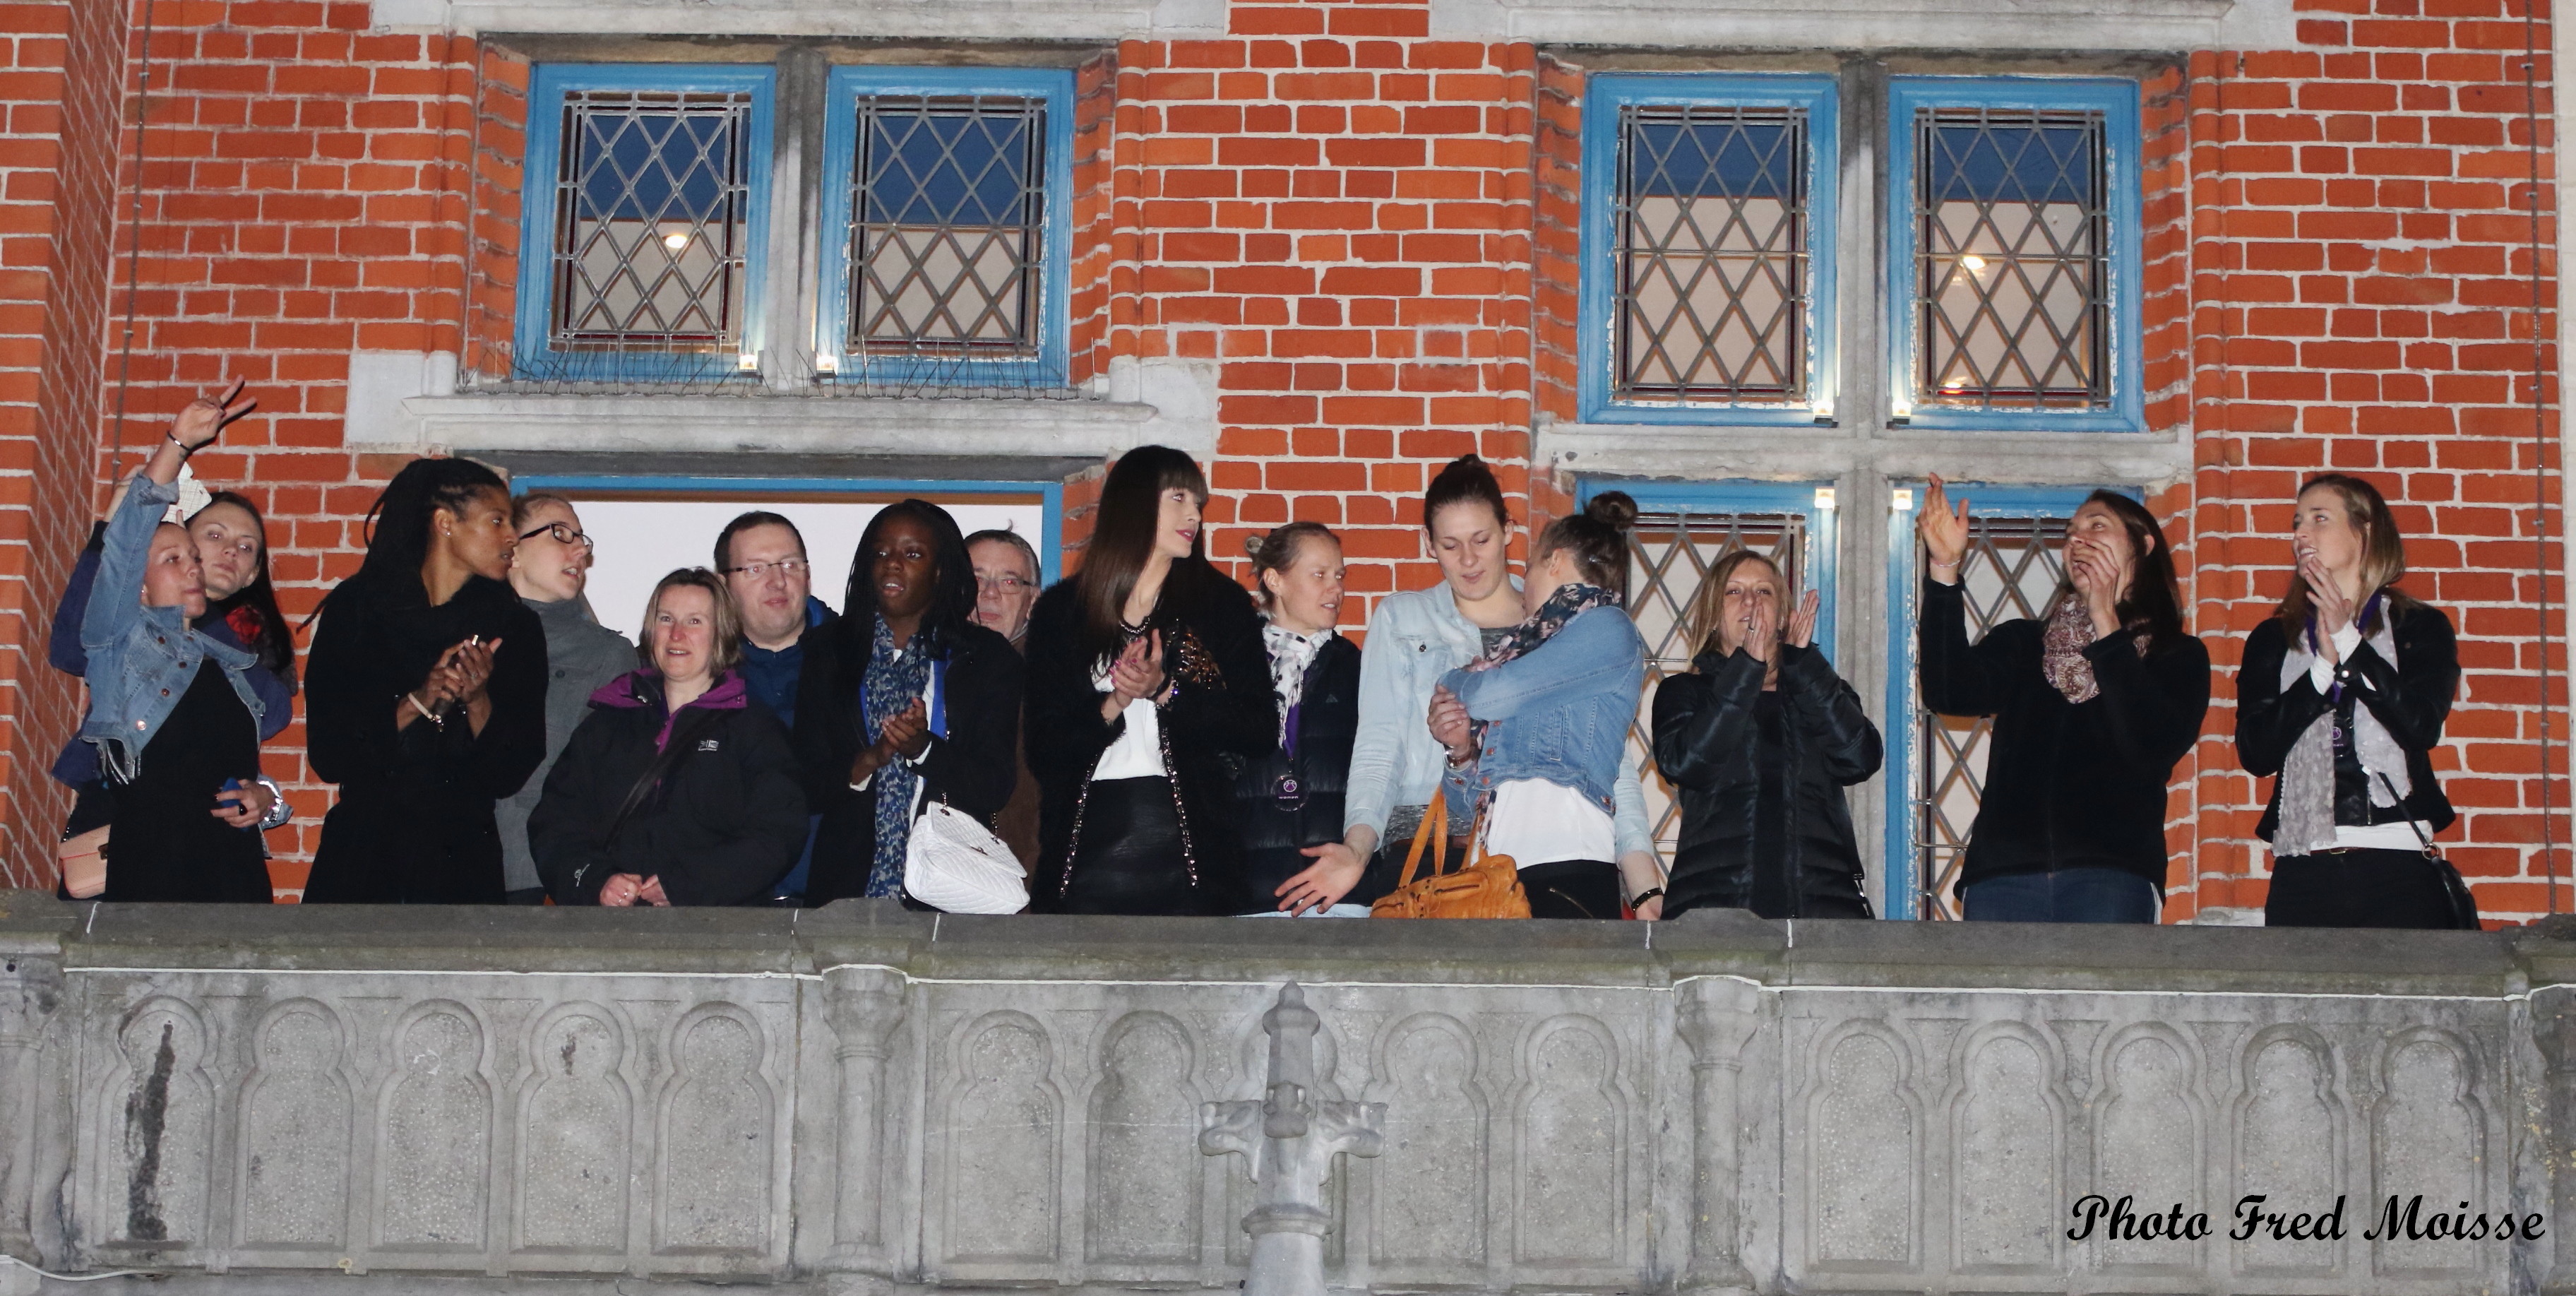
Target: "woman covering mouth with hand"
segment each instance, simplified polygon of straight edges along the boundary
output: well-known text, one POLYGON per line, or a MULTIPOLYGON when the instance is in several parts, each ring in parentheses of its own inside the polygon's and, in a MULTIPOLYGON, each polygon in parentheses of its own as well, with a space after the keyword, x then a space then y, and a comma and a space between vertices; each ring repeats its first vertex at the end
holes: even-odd
POLYGON ((972 623, 978 589, 960 528, 945 508, 910 498, 879 511, 859 539, 841 618, 821 630, 821 650, 808 650, 800 683, 794 733, 811 803, 821 813, 806 901, 817 906, 837 898, 900 896, 910 832, 920 806, 935 800, 988 825, 1014 791, 1023 666, 1019 655, 1002 635, 972 623))
POLYGON ((770 884, 794 862, 806 834, 805 804, 785 727, 763 708, 750 705, 748 689, 735 669, 742 645, 739 615, 721 577, 701 567, 666 574, 650 597, 643 627, 643 665, 591 693, 588 712, 550 773, 528 828, 538 870, 557 903, 612 907, 750 904, 766 899, 770 884))
POLYGON ((1027 757, 1042 792, 1040 867, 1032 885, 1032 907, 1076 913, 1221 915, 1237 912, 1243 892, 1236 832, 1230 822, 1234 773, 1276 747, 1280 717, 1260 620, 1246 591, 1204 558, 1200 527, 1209 489, 1195 462, 1178 450, 1149 445, 1124 454, 1107 476, 1081 572, 1046 591, 1033 612, 1028 635, 1027 757))

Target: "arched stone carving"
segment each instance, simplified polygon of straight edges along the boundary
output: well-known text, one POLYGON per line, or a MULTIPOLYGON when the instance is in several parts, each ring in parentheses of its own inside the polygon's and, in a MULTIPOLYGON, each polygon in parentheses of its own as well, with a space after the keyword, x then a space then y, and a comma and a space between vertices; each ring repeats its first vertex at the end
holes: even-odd
POLYGON ((152 996, 129 1011, 117 1034, 120 1068, 105 1091, 116 1173, 102 1184, 108 1235, 116 1241, 168 1250, 184 1249, 204 1240, 207 1218, 214 1086, 204 1067, 212 1042, 208 1027, 191 1005, 170 996, 152 996))
POLYGON ((1525 1084, 1516 1118, 1514 1260, 1521 1265, 1602 1266, 1617 1264, 1625 1255, 1626 1192, 1624 1152, 1628 1104, 1617 1080, 1619 1055, 1614 1038, 1600 1022, 1588 1016, 1568 1015, 1548 1019, 1533 1029, 1523 1053, 1525 1084))
MULTIPOLYGON (((2178 1035, 2158 1025, 2137 1025, 2116 1034, 2103 1052, 2103 1090, 2094 1114, 2094 1190, 2115 1201, 2124 1196, 2132 1197, 2140 1214, 2165 1211, 2179 1202, 2187 1215, 2207 1208, 2202 1158, 2206 1121, 2195 1097, 2196 1051, 2178 1035)), ((2128 1240, 2102 1238, 2096 1254, 2106 1266, 2186 1269, 2196 1267, 2202 1243, 2184 1239, 2128 1240)), ((2212 1211, 2214 1222, 2224 1213, 2212 1211)))
POLYGON ((1058 1252, 1062 1097, 1053 1080, 1052 1046, 1042 1026, 1022 1013, 998 1010, 970 1022, 958 1033, 953 1097, 946 1122, 943 1218, 943 1258, 951 1262, 1053 1262, 1058 1252))
POLYGON ((517 1139, 518 1246, 524 1249, 623 1255, 628 1248, 630 1155, 634 1134, 633 1095, 621 1070, 626 1052, 623 1032, 609 1010, 592 1003, 571 1003, 550 1010, 529 1034, 530 1080, 520 1097, 517 1139))
POLYGON ((239 1119, 236 1233, 242 1246, 338 1248, 347 1227, 353 1093, 341 1069, 345 1041, 340 1021, 329 1007, 310 999, 294 999, 271 1008, 253 1034, 253 1069, 243 1084, 239 1119))
POLYGON ((1107 1032, 1100 1050, 1100 1074, 1089 1103, 1090 1148, 1086 1192, 1086 1259, 1097 1264, 1186 1264, 1198 1258, 1204 1168, 1197 1144, 1200 1092, 1193 1080, 1195 1053, 1187 1032, 1176 1020, 1159 1012, 1141 1011, 1122 1016, 1107 1032))
MULTIPOLYGON (((2402 1206, 2420 1192, 2426 1211, 2457 1211, 2463 1201, 2472 1215, 2488 1210, 2486 1189, 2487 1143, 2484 1113, 2474 1095, 2477 1073, 2475 1054, 2462 1040, 2446 1031, 2418 1028, 2393 1035, 2380 1062, 2381 1093, 2374 1119, 2374 1188, 2364 1207, 2376 1208, 2393 1194, 2402 1206), (2393 1165, 2406 1167, 2402 1178, 2390 1172, 2393 1165)), ((2382 1274, 2413 1275, 2473 1271, 2481 1267, 2480 1252, 2490 1245, 2431 1239, 2408 1240, 2401 1236, 2376 1242, 2377 1268, 2382 1274)), ((2353 1229, 2366 1230, 2378 1216, 2371 1208, 2353 1229)))
POLYGON ((1917 1190, 1921 1123, 1907 1084, 1906 1049, 1901 1042, 1877 1022, 1851 1024, 1816 1049, 1817 1073, 1810 1101, 1806 1133, 1811 1171, 1806 1245, 1813 1265, 1882 1268, 1914 1265, 1919 1249, 1917 1190))
MULTIPOLYGON (((2334 1088, 2333 1050, 2313 1030, 2297 1025, 2274 1025, 2257 1034, 2245 1049, 2244 1092, 2236 1104, 2233 1144, 2234 1184, 2225 1200, 2231 1205, 2249 1195, 2264 1195, 2266 1208, 2285 1207, 2293 1214, 2328 1205, 2349 1186, 2343 1170, 2347 1136, 2344 1107, 2334 1088)), ((2248 1240, 2231 1242, 2238 1271, 2330 1274, 2339 1270, 2344 1248, 2361 1227, 2347 1210, 2346 1241, 2292 1241, 2262 1233, 2248 1240)))
POLYGON ((375 1175, 377 1186, 374 1236, 379 1246, 442 1251, 479 1251, 485 1247, 493 1102, 490 1085, 481 1073, 485 1036, 472 1011, 452 1001, 434 1001, 416 1006, 395 1026, 393 1064, 380 1098, 375 1175))
POLYGON ((762 1030, 748 1015, 730 1004, 705 1005, 684 1016, 672 1031, 673 1083, 663 1096, 659 1126, 655 1239, 663 1251, 759 1253, 768 1249, 772 1226, 771 1202, 775 1109, 771 1088, 760 1073, 766 1050, 762 1030))
POLYGON ((1472 1034, 1452 1016, 1424 1012, 1397 1021, 1378 1047, 1366 1098, 1387 1105, 1383 1147, 1372 1185, 1373 1259, 1376 1264, 1480 1267, 1485 1263, 1489 1104, 1477 1082, 1478 1052, 1472 1034))
POLYGON ((2041 1036, 2016 1022, 1988 1024, 1966 1041, 1950 1101, 1953 1252, 1959 1270, 2055 1268, 2069 1202, 2061 1187, 2063 1112, 2057 1095, 2051 1048, 2041 1036))

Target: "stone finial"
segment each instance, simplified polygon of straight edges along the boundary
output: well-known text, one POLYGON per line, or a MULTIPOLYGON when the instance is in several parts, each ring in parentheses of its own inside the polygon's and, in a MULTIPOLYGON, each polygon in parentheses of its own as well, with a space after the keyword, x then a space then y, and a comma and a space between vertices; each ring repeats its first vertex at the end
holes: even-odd
POLYGON ((1271 1043, 1265 1098, 1202 1104, 1201 1151, 1208 1155, 1242 1154, 1255 1187, 1254 1203, 1242 1224, 1253 1240, 1246 1296, 1324 1296, 1323 1237, 1331 1217, 1323 1193, 1333 1157, 1341 1153, 1374 1158, 1381 1146, 1384 1105, 1320 1100, 1315 1097, 1313 1043, 1321 1018, 1305 1004, 1301 987, 1291 981, 1261 1021, 1271 1043))

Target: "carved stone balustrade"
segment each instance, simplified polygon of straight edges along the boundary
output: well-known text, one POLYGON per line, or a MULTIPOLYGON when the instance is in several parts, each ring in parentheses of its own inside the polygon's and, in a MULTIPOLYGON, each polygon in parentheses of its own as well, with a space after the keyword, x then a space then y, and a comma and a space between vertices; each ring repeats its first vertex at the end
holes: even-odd
POLYGON ((1260 1020, 1294 980, 1314 1015, 1312 1102, 1385 1105, 1379 1156, 1339 1159, 1325 1181, 1323 1257, 1331 1287, 1406 1291, 2576 1293, 2576 1018, 2576 927, 2498 935, 1760 922, 1734 912, 1656 924, 955 918, 851 902, 814 912, 88 907, 0 892, 0 1247, 57 1269, 179 1272, 182 1291, 279 1291, 280 1274, 464 1278, 446 1291, 567 1291, 539 1279, 732 1281, 835 1294, 1014 1287, 1231 1291, 1245 1279, 1254 1186, 1234 1158, 1200 1155, 1201 1104, 1264 1099, 1270 1046, 1260 1020), (2541 1239, 2365 1238, 2391 1194, 2445 1215, 2538 1217, 2541 1239), (2208 1237, 2067 1235, 2087 1194, 2131 1201, 2135 1215, 2208 1212, 2208 1237), (2234 1203, 2256 1193, 2284 1214, 2345 1206, 2341 1239, 2230 1239, 2234 1203))

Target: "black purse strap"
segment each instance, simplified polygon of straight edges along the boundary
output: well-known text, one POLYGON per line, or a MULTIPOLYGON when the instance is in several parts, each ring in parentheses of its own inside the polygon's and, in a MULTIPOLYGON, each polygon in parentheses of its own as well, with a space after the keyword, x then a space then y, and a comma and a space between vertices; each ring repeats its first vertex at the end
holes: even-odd
POLYGON ((614 843, 619 832, 650 795, 653 789, 666 778, 695 746, 697 735, 715 721, 713 711, 701 709, 680 724, 675 724, 669 740, 627 794, 601 839, 602 849, 614 843))
MULTIPOLYGON (((2434 860, 2444 859, 2439 850, 2425 833, 2421 825, 2409 814, 2406 821, 2421 845, 2424 857, 2434 860)), ((2394 804, 2403 810, 2405 800, 2397 794, 2391 781, 2385 773, 2374 771, 2374 775, 2391 797, 2394 804)))

